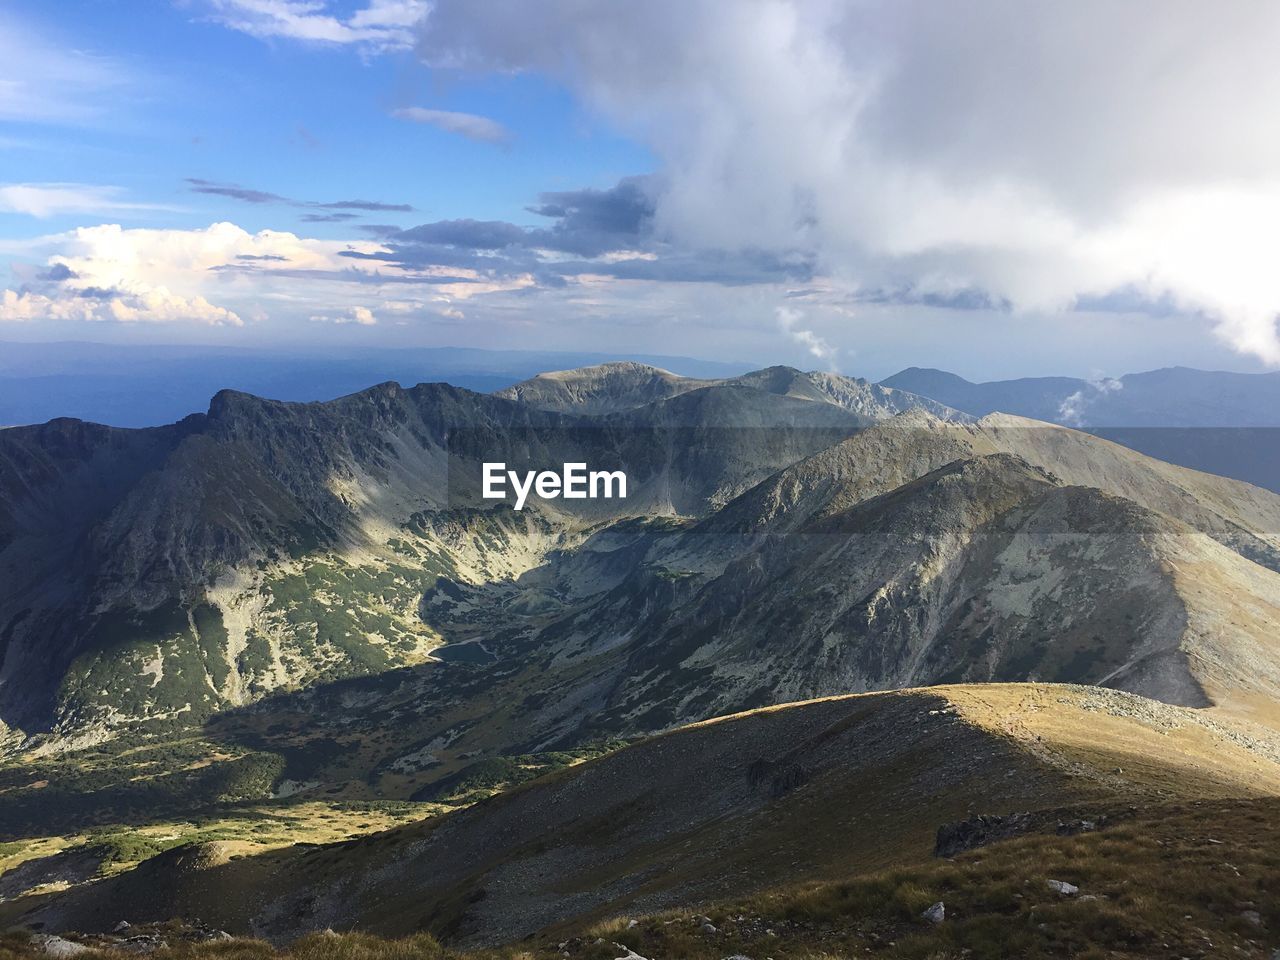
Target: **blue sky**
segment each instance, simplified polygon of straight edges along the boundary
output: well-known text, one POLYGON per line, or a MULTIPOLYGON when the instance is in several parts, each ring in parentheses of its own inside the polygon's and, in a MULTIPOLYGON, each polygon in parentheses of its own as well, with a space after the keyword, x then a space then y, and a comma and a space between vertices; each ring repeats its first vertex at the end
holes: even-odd
MULTIPOLYGON (((578 107, 565 91, 535 76, 465 76, 426 68, 406 49, 371 55, 367 50, 258 38, 221 26, 203 6, 151 0, 61 0, 57 3, 9 3, 1 16, 22 35, 98 63, 117 83, 91 95, 93 114, 82 122, 6 122, 4 140, 19 142, 0 151, 0 182, 98 182, 121 187, 123 200, 167 206, 172 210, 137 211, 118 218, 127 225, 195 226, 226 217, 250 230, 300 228, 299 215, 190 192, 186 179, 194 177, 239 184, 300 199, 347 200, 353 195, 415 207, 414 214, 389 219, 407 226, 420 221, 466 217, 534 222, 525 209, 541 191, 612 184, 625 175, 648 171, 653 161, 644 148, 619 137, 578 107), (424 107, 488 116, 510 131, 509 141, 497 146, 393 117, 394 109, 424 107)), ((79 225, 83 219, 72 213, 40 220, 0 212, 0 227, 8 237, 32 236, 79 225)), ((321 236, 345 236, 350 230, 310 223, 307 230, 321 236)))
POLYGON ((917 0, 655 0, 641 5, 554 0, 11 0, 0 7, 0 339, 272 344, 449 345, 683 354, 883 376, 909 364, 949 367, 972 377, 1051 373, 1105 375, 1178 363, 1255 371, 1280 366, 1280 270, 1280 131, 1268 120, 1280 95, 1280 8, 1243 3, 1215 18, 1199 5, 1142 0, 1010 8, 996 0, 941 7, 917 0))

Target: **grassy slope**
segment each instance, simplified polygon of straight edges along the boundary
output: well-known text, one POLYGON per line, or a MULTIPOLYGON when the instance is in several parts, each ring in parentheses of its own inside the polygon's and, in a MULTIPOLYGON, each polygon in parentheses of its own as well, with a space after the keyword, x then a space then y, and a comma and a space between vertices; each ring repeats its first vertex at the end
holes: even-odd
MULTIPOLYGON (((733 955, 811 960, 858 956, 929 960, 1061 957, 1268 957, 1280 936, 1280 803, 1269 799, 1188 802, 1145 808, 1136 815, 1098 832, 1073 836, 1033 835, 1010 840, 944 860, 924 862, 829 882, 789 885, 761 894, 651 915, 638 914, 634 928, 625 918, 602 923, 570 924, 514 947, 473 951, 445 950, 429 934, 388 941, 364 934, 307 937, 279 951, 260 940, 186 945, 170 934, 171 949, 153 954, 160 960, 494 960, 573 958, 608 960, 623 956, 619 942, 648 958, 715 960, 733 955), (938 899, 946 904, 946 921, 934 927, 919 914, 938 899), (1078 884, 1079 895, 1067 898, 1047 888, 1049 878, 1078 884), (700 915, 709 917, 717 932, 703 932, 700 915)), ((0 944, 0 960, 27 958, 35 953, 16 937, 0 944)))
MULTIPOLYGON (((1158 829, 1146 811, 1178 804, 1221 804, 1223 810, 1260 810, 1280 793, 1280 771, 1271 744, 1255 731, 1112 691, 1049 685, 973 685, 846 697, 768 709, 694 725, 521 787, 464 811, 311 852, 296 847, 231 861, 225 847, 172 853, 69 899, 29 898, 2 911, 12 921, 33 906, 53 928, 108 929, 118 920, 195 916, 237 932, 257 928, 286 940, 309 928, 357 928, 394 936, 426 928, 456 942, 507 942, 541 930, 560 938, 612 917, 716 903, 770 903, 797 893, 796 884, 864 882, 888 870, 894 888, 910 883, 929 891, 955 886, 963 904, 964 884, 936 872, 953 869, 931 859, 934 832, 940 824, 974 815, 1041 809, 1050 818, 1106 815, 1158 829)), ((872 911, 871 926, 889 923, 920 897, 895 893, 872 911)), ((1027 837, 1065 865, 1076 841, 1027 837)), ((1218 878, 1196 867, 1196 886, 1219 889, 1218 878)), ((1107 869, 1126 870, 1127 853, 1107 869)))

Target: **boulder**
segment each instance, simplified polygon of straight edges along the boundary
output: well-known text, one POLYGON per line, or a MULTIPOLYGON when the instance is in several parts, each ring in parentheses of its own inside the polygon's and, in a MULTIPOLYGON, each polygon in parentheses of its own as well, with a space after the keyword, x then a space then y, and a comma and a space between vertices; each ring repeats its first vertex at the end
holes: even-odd
POLYGON ((47 957, 58 958, 64 958, 73 957, 89 951, 91 949, 82 944, 71 941, 55 935, 42 934, 31 937, 31 945, 37 952, 47 957))

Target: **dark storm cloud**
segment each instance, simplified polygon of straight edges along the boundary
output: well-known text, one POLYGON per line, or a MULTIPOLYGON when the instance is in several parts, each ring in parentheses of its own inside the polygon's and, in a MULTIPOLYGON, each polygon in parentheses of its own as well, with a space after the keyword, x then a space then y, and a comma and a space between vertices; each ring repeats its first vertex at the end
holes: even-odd
POLYGON ((641 176, 622 179, 615 187, 605 190, 592 189, 542 193, 538 204, 529 208, 531 212, 555 220, 554 225, 548 229, 533 231, 538 246, 584 256, 595 256, 615 250, 636 247, 650 233, 655 207, 650 180, 641 176))
POLYGON ((376 252, 349 250, 339 251, 338 256, 352 260, 385 263, 388 267, 410 272, 442 267, 474 271, 491 276, 510 276, 536 272, 542 262, 533 252, 516 248, 494 255, 483 249, 439 243, 426 243, 419 241, 400 241, 398 231, 386 240, 387 248, 376 252))
POLYGON ((553 222, 547 226, 523 226, 508 222, 464 219, 431 222, 404 230, 379 228, 368 231, 384 242, 384 249, 376 252, 344 251, 340 256, 367 261, 379 261, 408 272, 442 266, 470 270, 492 279, 531 275, 544 287, 562 287, 570 278, 589 274, 625 280, 714 283, 732 285, 809 280, 816 272, 812 258, 800 254, 748 249, 735 251, 683 249, 657 239, 653 231, 654 185, 648 177, 629 177, 611 188, 547 192, 528 211, 553 222))
POLYGON ((504 221, 481 221, 469 219, 461 219, 424 224, 398 233, 394 239, 401 244, 442 245, 488 251, 527 246, 531 231, 504 221))
POLYGON ((527 210, 553 222, 548 226, 523 226, 505 221, 462 219, 431 222, 403 230, 385 226, 369 227, 366 231, 382 240, 386 248, 378 252, 344 251, 341 256, 366 261, 378 261, 407 272, 442 266, 475 271, 486 277, 499 278, 532 275, 542 287, 562 287, 570 278, 587 274, 626 280, 715 283, 729 285, 809 280, 816 270, 810 256, 751 249, 736 251, 683 249, 658 240, 653 232, 654 185, 648 177, 628 177, 612 188, 546 192, 527 210))

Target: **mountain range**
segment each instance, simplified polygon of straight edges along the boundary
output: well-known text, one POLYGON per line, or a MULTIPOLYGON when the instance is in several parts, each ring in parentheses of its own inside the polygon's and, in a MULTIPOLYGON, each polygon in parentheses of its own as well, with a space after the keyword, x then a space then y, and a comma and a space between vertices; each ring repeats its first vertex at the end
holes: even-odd
POLYGON ((1280 796, 1275 704, 1280 696, 1280 496, 1254 485, 1157 460, 1091 433, 1003 412, 977 414, 889 385, 780 367, 725 377, 684 377, 639 363, 612 363, 538 375, 488 395, 445 384, 384 384, 327 402, 289 403, 222 390, 203 412, 167 426, 127 430, 66 419, 0 431, 0 714, 8 760, 0 768, 0 821, 29 873, 9 916, 59 929, 110 929, 124 903, 136 921, 191 914, 212 889, 229 891, 198 914, 241 932, 283 939, 328 926, 397 934, 428 928, 460 943, 497 944, 563 924, 675 908, 791 880, 832 881, 844 872, 928 861, 933 830, 976 813, 1028 809, 1038 829, 1068 811, 1115 815, 1135 804, 1280 796), (531 499, 523 510, 482 496, 482 464, 553 470, 570 461, 627 473, 626 499, 531 499), (293 827, 267 827, 267 850, 243 838, 293 808, 351 825, 350 844, 300 847, 293 827), (880 836, 855 856, 823 844, 839 831, 880 836), (149 855, 118 853, 126 835, 149 855))
POLYGON ((13 730, 104 733, 139 720, 198 718, 278 690, 436 660, 435 648, 498 660, 505 669, 554 653, 558 671, 593 673, 594 714, 643 731, 759 703, 954 679, 1103 680, 1185 704, 1204 701, 1202 669, 1239 677, 1227 687, 1271 692, 1274 675, 1251 650, 1274 622, 1280 500, 1255 488, 1153 461, 1082 433, 998 414, 974 422, 932 401, 863 381, 776 368, 722 381, 688 381, 639 365, 613 365, 535 378, 491 397, 444 385, 381 386, 329 403, 289 404, 223 391, 203 414, 168 427, 128 431, 64 420, 0 433, 0 553, 5 591, 0 597, 0 717, 13 730), (544 501, 520 514, 479 497, 479 465, 487 460, 548 466, 575 461, 626 471, 632 490, 625 501, 544 501), (1195 567, 1232 589, 1206 594, 1176 572, 1195 567), (771 602, 743 606, 743 596, 767 586, 771 602), (1235 624, 1225 635, 1208 627, 1225 619, 1235 624), (772 639, 786 623, 787 647, 772 639))
POLYGON ((1280 373, 1251 374, 1172 368, 1097 380, 1062 377, 1028 378, 975 384, 939 369, 908 368, 882 381, 883 385, 923 395, 977 417, 1003 412, 1084 429, 1159 459, 1245 481, 1280 492, 1280 373))
POLYGON ((1072 426, 1144 428, 1243 428, 1280 427, 1280 372, 1254 374, 1175 367, 1109 378, 1044 377, 974 383, 944 370, 910 367, 882 381, 882 385, 927 396, 956 409, 978 416, 998 411, 1072 426))
MULTIPOLYGON (((290 348, 74 342, 32 343, 10 341, 0 343, 0 427, 37 423, 57 418, 77 418, 122 427, 158 426, 204 410, 212 394, 228 388, 285 401, 328 400, 363 389, 370 384, 393 380, 409 384, 435 379, 484 393, 517 383, 544 370, 593 364, 613 357, 585 352, 483 349, 450 347, 330 347, 290 348)), ((725 377, 749 371, 750 366, 683 357, 638 355, 634 358, 693 377, 725 377)))

